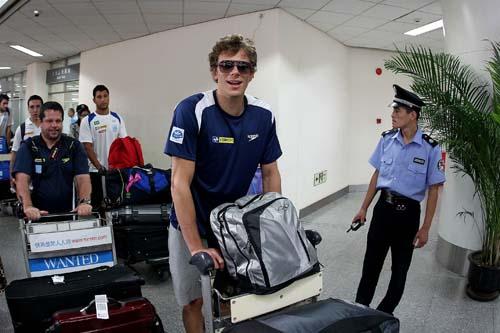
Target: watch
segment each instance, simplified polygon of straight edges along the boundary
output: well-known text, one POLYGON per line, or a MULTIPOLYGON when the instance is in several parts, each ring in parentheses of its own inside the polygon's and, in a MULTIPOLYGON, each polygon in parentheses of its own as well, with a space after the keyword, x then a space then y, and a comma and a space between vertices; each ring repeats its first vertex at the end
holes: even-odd
POLYGON ((80 199, 78 203, 79 204, 86 204, 91 205, 91 200, 89 199, 82 198, 84 199, 80 199))

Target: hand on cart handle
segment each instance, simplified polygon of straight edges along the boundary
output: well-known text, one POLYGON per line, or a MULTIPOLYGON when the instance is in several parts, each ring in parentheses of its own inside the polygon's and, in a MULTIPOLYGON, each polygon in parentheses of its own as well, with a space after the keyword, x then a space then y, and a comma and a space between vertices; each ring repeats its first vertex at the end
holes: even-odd
POLYGON ((26 220, 32 221, 36 221, 40 219, 43 216, 48 215, 48 211, 40 210, 34 206, 24 207, 24 214, 26 218, 26 220))
POLYGON ((90 204, 86 203, 80 203, 75 209, 70 212, 75 213, 77 213, 78 216, 88 216, 92 214, 92 207, 90 204))
POLYGON ((224 261, 217 250, 212 248, 204 249, 198 251, 193 254, 189 262, 190 264, 195 265, 202 275, 206 275, 210 270, 214 269, 223 269, 224 265, 224 261))

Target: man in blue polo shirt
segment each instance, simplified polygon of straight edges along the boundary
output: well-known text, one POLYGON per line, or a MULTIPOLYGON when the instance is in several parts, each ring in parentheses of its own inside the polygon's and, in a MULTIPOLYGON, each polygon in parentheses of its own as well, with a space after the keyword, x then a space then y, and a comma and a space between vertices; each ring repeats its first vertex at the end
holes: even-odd
POLYGON ((268 104, 244 93, 254 76, 257 63, 257 55, 253 42, 238 35, 231 35, 218 40, 209 56, 210 69, 213 78, 217 85, 217 90, 196 94, 183 100, 176 107, 164 152, 172 157, 172 186, 173 208, 169 238, 170 263, 173 285, 177 301, 183 308, 183 321, 187 333, 203 331, 201 288, 198 271, 188 263, 191 256, 200 251, 206 252, 214 259, 216 269, 222 269, 224 264, 209 223, 210 210, 225 202, 232 202, 246 194, 258 165, 261 165, 263 180, 263 191, 268 192, 281 192, 281 180, 276 161, 282 154, 277 136, 274 116, 268 104))
POLYGON ((367 246, 363 266, 362 274, 357 293, 356 302, 369 306, 373 298, 379 276, 389 249, 391 249, 392 271, 387 293, 376 309, 392 314, 402 297, 408 271, 411 261, 414 248, 422 248, 426 243, 437 203, 439 187, 445 182, 444 165, 441 159, 441 149, 436 141, 421 132, 417 124, 423 102, 417 95, 394 84, 395 96, 391 105, 393 109, 392 116, 393 129, 384 132, 369 162, 375 168, 365 198, 359 211, 352 221, 359 220, 364 223, 367 210, 377 191, 382 190, 379 199, 373 210, 373 215, 368 234, 367 246), (420 203, 424 198, 427 191, 428 196, 424 220, 420 227, 420 203))
POLYGON ((24 213, 29 220, 38 220, 43 215, 50 213, 67 213, 73 209, 73 181, 77 184, 78 205, 75 210, 80 215, 90 215, 92 208, 90 204, 91 185, 88 168, 87 157, 81 143, 75 139, 62 134, 62 128, 64 113, 62 106, 56 102, 47 102, 42 105, 39 117, 41 121, 41 135, 30 138, 23 142, 18 150, 13 170, 15 177, 18 196, 23 205, 24 213), (29 185, 31 181, 34 190, 30 193, 29 185))

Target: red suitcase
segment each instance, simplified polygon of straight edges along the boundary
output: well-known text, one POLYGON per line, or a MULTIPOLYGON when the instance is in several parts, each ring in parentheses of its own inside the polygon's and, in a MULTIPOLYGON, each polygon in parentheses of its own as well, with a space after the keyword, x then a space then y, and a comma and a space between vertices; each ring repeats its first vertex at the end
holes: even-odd
POLYGON ((97 319, 94 304, 83 309, 75 309, 60 311, 56 312, 52 317, 52 325, 46 332, 61 333, 83 333, 87 332, 98 333, 113 333, 117 332, 124 333, 163 333, 164 331, 161 321, 157 314, 153 305, 146 298, 135 298, 122 301, 108 300, 108 307, 109 319, 97 319))

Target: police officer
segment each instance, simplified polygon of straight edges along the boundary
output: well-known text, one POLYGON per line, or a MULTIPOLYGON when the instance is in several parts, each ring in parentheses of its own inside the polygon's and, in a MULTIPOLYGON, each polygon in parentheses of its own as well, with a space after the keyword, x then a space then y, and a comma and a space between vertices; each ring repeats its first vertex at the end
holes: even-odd
POLYGON ((389 249, 391 249, 392 273, 387 293, 376 309, 392 314, 403 294, 407 274, 411 261, 414 248, 421 248, 426 244, 437 202, 439 187, 445 182, 444 165, 441 159, 441 150, 436 141, 421 132, 417 125, 423 101, 415 94, 394 84, 395 96, 392 105, 392 130, 385 131, 369 161, 375 169, 370 181, 369 187, 361 207, 353 220, 366 221, 366 213, 377 191, 381 189, 381 194, 374 208, 373 215, 367 238, 367 246, 363 266, 362 274, 357 293, 356 302, 369 306, 372 300, 383 264, 389 249), (428 196, 424 221, 420 228, 420 203, 424 198, 427 190, 428 196))
POLYGON ((73 181, 77 184, 78 204, 74 211, 81 215, 90 215, 92 208, 90 204, 91 186, 86 154, 80 142, 62 133, 62 128, 64 113, 62 106, 56 102, 47 102, 42 105, 39 117, 41 121, 41 135, 30 138, 22 143, 18 151, 13 171, 15 176, 18 196, 23 205, 24 213, 29 220, 37 220, 43 215, 50 213, 59 213, 72 211, 73 206, 73 181), (32 181, 33 190, 30 194, 29 185, 32 181))

